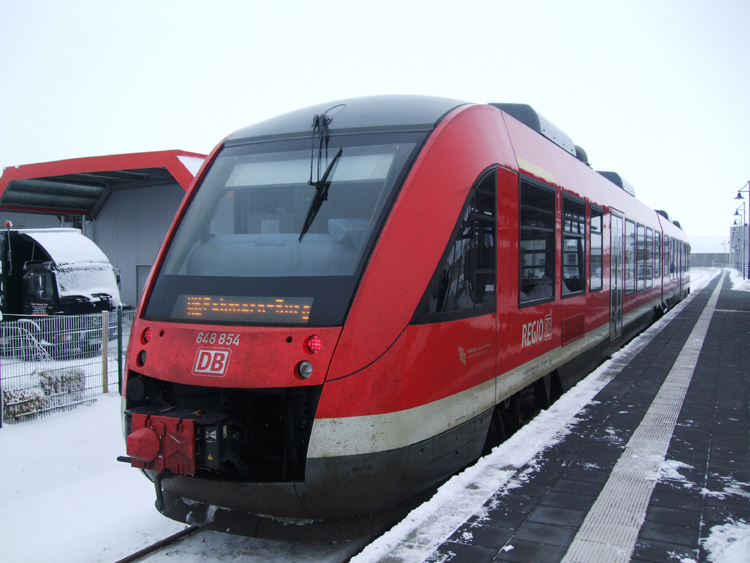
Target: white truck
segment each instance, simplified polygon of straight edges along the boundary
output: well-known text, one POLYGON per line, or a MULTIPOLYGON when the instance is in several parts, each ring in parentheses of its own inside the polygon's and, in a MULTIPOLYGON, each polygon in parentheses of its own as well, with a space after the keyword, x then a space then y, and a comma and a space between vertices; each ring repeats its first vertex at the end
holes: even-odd
POLYGON ((78 315, 114 310, 120 306, 118 275, 101 249, 77 229, 13 229, 6 223, 6 229, 0 231, 0 319, 19 323, 4 323, 0 343, 4 352, 24 341, 26 356, 45 352, 56 359, 97 350, 101 344, 101 316, 90 315, 81 319, 78 315))

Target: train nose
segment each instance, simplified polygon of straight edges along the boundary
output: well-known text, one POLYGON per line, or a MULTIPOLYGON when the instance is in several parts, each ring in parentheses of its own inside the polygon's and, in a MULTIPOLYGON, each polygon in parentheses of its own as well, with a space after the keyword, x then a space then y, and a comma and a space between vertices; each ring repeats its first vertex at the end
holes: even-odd
POLYGON ((150 463, 158 458, 160 451, 160 440, 153 428, 143 427, 128 435, 126 441, 127 455, 135 459, 144 463, 150 463))

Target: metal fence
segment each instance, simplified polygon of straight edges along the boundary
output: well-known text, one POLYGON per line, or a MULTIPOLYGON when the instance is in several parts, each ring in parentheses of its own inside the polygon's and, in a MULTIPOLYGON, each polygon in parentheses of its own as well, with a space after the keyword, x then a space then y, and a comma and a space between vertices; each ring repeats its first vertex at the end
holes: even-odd
POLYGON ((118 310, 99 314, 23 318, 19 320, 0 322, 0 383, 2 407, 0 411, 0 424, 21 422, 61 410, 69 410, 81 404, 92 403, 99 395, 119 392, 120 383, 124 361, 124 350, 127 343, 135 312, 131 310, 118 310))

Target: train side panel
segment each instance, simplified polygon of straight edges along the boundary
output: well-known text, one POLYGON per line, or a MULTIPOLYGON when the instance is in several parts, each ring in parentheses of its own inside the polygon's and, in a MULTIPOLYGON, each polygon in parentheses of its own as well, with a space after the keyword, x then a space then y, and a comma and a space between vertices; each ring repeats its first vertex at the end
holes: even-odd
MULTIPOLYGON (((473 106, 460 109, 442 122, 419 157, 385 226, 354 301, 327 377, 318 412, 318 420, 327 418, 377 415, 415 407, 446 397, 457 387, 449 381, 452 376, 425 369, 413 369, 406 373, 399 370, 404 358, 401 342, 405 339, 423 341, 415 327, 407 328, 442 256, 471 187, 482 172, 494 164, 513 166, 512 154, 499 111, 487 106, 473 106), (401 388, 406 384, 420 390, 416 394, 401 388)), ((469 338, 476 346, 494 343, 494 319, 477 321, 479 333, 469 338)), ((494 365, 468 376, 468 381, 456 384, 464 389, 494 377, 494 365)), ((458 341, 455 355, 458 360, 458 341)))

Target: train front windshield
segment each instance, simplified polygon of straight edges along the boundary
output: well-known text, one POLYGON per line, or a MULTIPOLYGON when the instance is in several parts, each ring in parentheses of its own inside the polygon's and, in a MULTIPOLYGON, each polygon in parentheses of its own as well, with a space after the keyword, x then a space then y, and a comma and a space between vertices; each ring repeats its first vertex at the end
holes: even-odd
POLYGON ((168 250, 145 310, 145 318, 218 324, 317 325, 341 325, 367 259, 392 201, 424 137, 424 133, 383 134, 331 136, 327 147, 311 149, 310 138, 225 147, 216 158, 185 213, 168 250))

